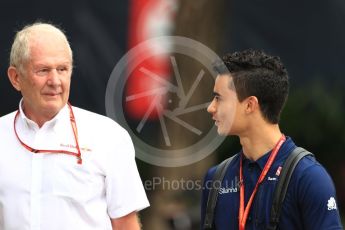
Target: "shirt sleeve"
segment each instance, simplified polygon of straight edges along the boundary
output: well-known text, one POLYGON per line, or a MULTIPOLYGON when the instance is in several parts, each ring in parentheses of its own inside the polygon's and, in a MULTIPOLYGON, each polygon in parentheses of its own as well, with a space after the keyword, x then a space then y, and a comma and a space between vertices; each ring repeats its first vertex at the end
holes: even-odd
POLYGON ((304 228, 310 230, 315 230, 319 229, 321 230, 342 229, 339 212, 336 200, 336 193, 334 185, 332 179, 326 171, 320 164, 317 163, 304 170, 302 175, 299 180, 297 190, 297 195, 299 198, 299 203, 301 210, 304 228))
POLYGON ((111 218, 118 218, 126 215, 134 211, 138 211, 149 206, 149 204, 137 167, 135 160, 135 152, 133 144, 129 135, 126 131, 122 130, 123 132, 114 136, 110 147, 111 151, 109 151, 107 172, 105 180, 106 186, 106 197, 108 208, 108 213, 111 218))

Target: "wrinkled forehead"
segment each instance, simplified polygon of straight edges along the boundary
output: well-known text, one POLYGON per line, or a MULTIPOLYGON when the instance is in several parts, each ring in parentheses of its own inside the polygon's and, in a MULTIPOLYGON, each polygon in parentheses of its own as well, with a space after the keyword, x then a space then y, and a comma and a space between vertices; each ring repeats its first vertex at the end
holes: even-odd
POLYGON ((37 28, 37 29, 30 31, 30 35, 28 37, 29 52, 32 54, 36 52, 44 50, 49 51, 58 51, 62 53, 66 53, 66 54, 71 61, 72 61, 72 52, 71 52, 69 44, 66 38, 62 32, 56 29, 44 28, 37 28))

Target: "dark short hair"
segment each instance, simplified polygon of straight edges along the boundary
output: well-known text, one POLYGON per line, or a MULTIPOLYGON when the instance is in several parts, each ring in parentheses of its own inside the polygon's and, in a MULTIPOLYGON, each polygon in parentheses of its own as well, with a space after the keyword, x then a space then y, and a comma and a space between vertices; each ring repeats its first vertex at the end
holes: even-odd
POLYGON ((254 50, 250 49, 244 51, 227 54, 222 58, 222 62, 218 62, 214 64, 215 71, 220 74, 227 74, 232 77, 237 96, 240 102, 250 96, 254 96, 258 98, 261 112, 266 120, 271 123, 276 124, 279 122, 281 112, 287 99, 289 90, 289 82, 287 70, 282 63, 279 57, 267 55, 267 54, 260 50, 254 50))

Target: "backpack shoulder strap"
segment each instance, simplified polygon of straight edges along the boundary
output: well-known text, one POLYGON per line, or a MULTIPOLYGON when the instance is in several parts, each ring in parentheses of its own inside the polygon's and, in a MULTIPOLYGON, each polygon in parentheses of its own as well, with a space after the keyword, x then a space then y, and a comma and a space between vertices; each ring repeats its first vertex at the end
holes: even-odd
POLYGON ((314 157, 314 155, 306 150, 300 147, 296 147, 288 157, 286 161, 284 162, 280 176, 276 187, 274 192, 273 199, 270 216, 270 222, 268 228, 268 230, 273 230, 277 229, 281 212, 282 207, 291 177, 294 170, 300 160, 304 157, 310 155, 314 157))
POLYGON ((209 191, 208 199, 207 201, 205 217, 203 225, 203 229, 207 230, 208 229, 213 229, 213 225, 214 211, 217 201, 219 190, 221 186, 221 183, 223 179, 229 165, 236 155, 232 156, 233 157, 228 158, 218 165, 215 173, 212 180, 212 185, 209 191))

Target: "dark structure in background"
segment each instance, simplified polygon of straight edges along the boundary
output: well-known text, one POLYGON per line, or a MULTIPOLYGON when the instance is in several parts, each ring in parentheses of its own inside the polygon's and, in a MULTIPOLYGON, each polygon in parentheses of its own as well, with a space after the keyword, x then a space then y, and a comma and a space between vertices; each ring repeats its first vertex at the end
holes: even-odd
POLYGON ((326 79, 331 84, 339 80, 345 82, 344 76, 345 72, 344 68, 345 52, 345 30, 343 29, 345 18, 345 2, 341 0, 331 0, 326 2, 321 0, 306 0, 302 1, 294 0, 283 0, 279 1, 269 0, 233 0, 225 10, 226 17, 229 22, 226 28, 228 40, 224 42, 224 47, 230 51, 246 49, 252 47, 257 48, 261 48, 268 52, 281 56, 288 69, 293 84, 307 84, 317 77, 326 79))
MULTIPOLYGON (((308 150, 314 152, 318 160, 324 164, 334 179, 337 186, 340 209, 345 212, 345 158, 344 154, 345 138, 345 123, 343 117, 345 113, 345 94, 343 93, 345 84, 345 32, 343 24, 345 20, 345 4, 344 0, 314 1, 281 0, 216 0, 219 14, 212 14, 219 25, 218 29, 208 22, 213 17, 205 17, 210 11, 210 1, 202 0, 199 1, 181 1, 180 5, 183 19, 177 18, 175 35, 184 36, 197 40, 212 48, 220 55, 226 52, 244 49, 250 47, 263 49, 269 53, 279 55, 283 60, 290 74, 292 86, 288 104, 282 116, 282 129, 296 140, 297 144, 305 146, 308 150)), ((74 52, 74 69, 70 99, 71 103, 98 113, 105 114, 105 92, 108 79, 113 68, 117 62, 127 51, 128 15, 130 1, 101 1, 81 0, 71 1, 61 0, 57 2, 38 0, 5 0, 0 3, 0 102, 0 116, 16 110, 20 96, 12 87, 7 78, 8 59, 12 40, 16 29, 40 19, 60 25, 66 30, 74 52)), ((219 161, 228 156, 230 150, 226 141, 219 149, 219 161)), ((155 167, 138 162, 141 166, 143 174, 155 167)))

